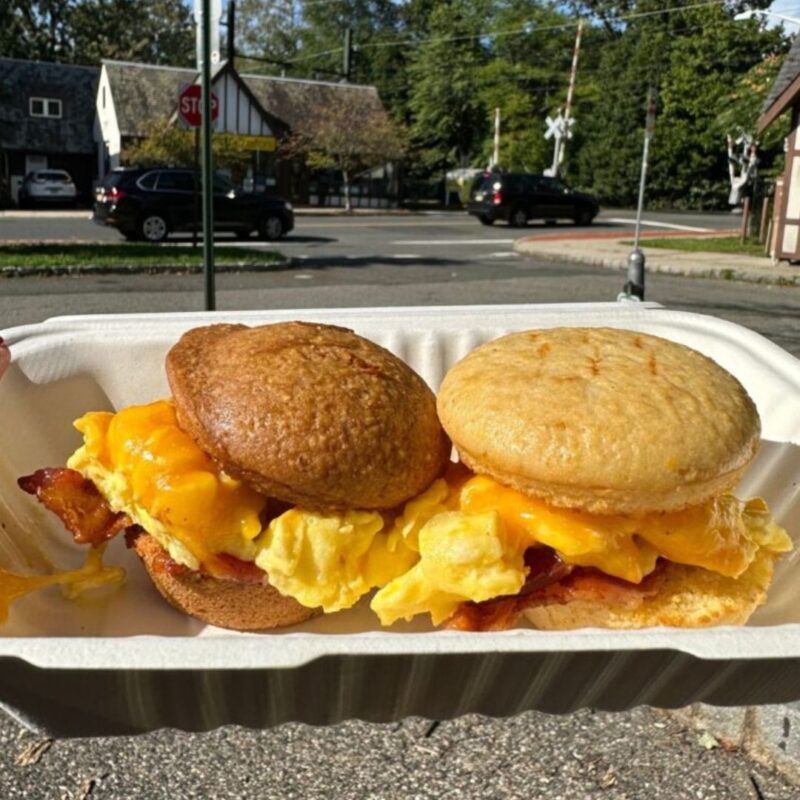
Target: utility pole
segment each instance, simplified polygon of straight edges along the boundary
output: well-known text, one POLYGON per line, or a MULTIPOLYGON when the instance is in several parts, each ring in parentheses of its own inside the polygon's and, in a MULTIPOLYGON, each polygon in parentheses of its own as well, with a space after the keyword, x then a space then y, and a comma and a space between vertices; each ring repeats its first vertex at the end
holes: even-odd
POLYGON ((352 37, 353 32, 351 27, 346 27, 344 34, 344 39, 343 72, 344 82, 350 82, 351 77, 353 52, 352 37))
MULTIPOLYGON (((567 138, 571 138, 571 134, 569 130, 576 77, 579 54, 582 34, 583 20, 579 20, 574 47, 568 91, 565 107, 564 115, 567 127, 568 134, 567 138)), ((561 154, 559 161, 559 167, 563 159, 563 148, 561 154)))
POLYGON ((657 99, 657 93, 653 84, 648 89, 646 121, 642 158, 633 251, 628 256, 627 284, 617 299, 644 300, 645 286, 645 257, 639 246, 645 187, 648 163, 650 142, 654 134, 657 99))
POLYGON ((501 117, 500 108, 496 106, 495 111, 494 134, 494 143, 492 161, 491 159, 490 169, 494 169, 498 168, 500 161, 500 135, 501 117))
POLYGON ((583 24, 583 20, 579 20, 576 34, 567 97, 563 113, 563 116, 560 108, 557 116, 553 119, 548 116, 546 120, 547 128, 545 138, 554 137, 554 153, 552 166, 546 170, 545 174, 554 177, 559 176, 564 157, 566 140, 572 138, 572 128, 574 120, 571 115, 577 71, 583 24))
POLYGON ((229 66, 233 66, 235 57, 235 0, 228 0, 227 13, 227 59, 229 66))

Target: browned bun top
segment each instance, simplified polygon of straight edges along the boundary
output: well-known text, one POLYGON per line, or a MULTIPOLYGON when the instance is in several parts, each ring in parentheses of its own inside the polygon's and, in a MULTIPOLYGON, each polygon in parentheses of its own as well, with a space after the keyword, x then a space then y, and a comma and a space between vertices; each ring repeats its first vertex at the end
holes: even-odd
POLYGON ((166 368, 180 426, 232 476, 240 478, 267 496, 316 509, 376 509, 396 506, 423 490, 442 472, 449 457, 450 445, 437 417, 434 395, 421 378, 394 354, 346 329, 327 325, 292 322, 253 327, 223 324, 189 330, 167 354, 166 368))
POLYGON ((437 402, 442 422, 467 466, 518 490, 556 505, 603 513, 634 513, 675 510, 704 501, 733 487, 758 449, 760 426, 757 410, 744 388, 730 373, 697 351, 665 339, 631 331, 603 328, 559 328, 514 333, 477 347, 446 374, 437 402))

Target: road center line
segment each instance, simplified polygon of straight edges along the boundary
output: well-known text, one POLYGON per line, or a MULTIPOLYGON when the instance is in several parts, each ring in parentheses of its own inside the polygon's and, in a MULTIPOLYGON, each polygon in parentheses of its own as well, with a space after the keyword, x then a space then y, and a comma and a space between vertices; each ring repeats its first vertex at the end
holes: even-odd
MULTIPOLYGON (((662 228, 702 233, 711 232, 715 229, 690 226, 663 222, 649 221, 642 220, 640 225, 645 226, 662 228)), ((628 224, 635 225, 636 219, 620 218, 607 218, 603 217, 601 221, 622 224, 628 224)))

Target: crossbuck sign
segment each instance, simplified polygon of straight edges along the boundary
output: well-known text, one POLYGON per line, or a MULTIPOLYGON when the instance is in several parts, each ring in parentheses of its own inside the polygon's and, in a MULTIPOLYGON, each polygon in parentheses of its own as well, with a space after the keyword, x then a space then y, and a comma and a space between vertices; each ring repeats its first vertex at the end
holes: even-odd
POLYGON ((546 123, 547 129, 545 135, 546 140, 554 137, 558 140, 566 138, 571 139, 573 135, 572 131, 572 127, 574 123, 574 117, 566 118, 560 113, 554 118, 546 116, 546 123))

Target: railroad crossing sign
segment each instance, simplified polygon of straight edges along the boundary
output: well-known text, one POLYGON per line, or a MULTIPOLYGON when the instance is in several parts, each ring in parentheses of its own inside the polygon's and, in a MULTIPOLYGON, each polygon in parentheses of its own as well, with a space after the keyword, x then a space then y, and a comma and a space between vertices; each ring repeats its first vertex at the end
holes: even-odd
POLYGON ((574 123, 574 117, 566 118, 561 112, 554 118, 546 116, 546 123, 547 129, 545 135, 545 140, 554 137, 558 140, 565 139, 571 139, 573 135, 572 131, 572 127, 574 123))

